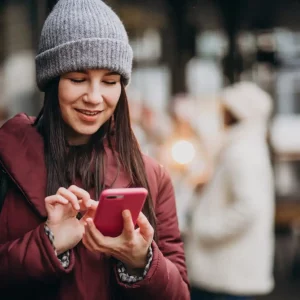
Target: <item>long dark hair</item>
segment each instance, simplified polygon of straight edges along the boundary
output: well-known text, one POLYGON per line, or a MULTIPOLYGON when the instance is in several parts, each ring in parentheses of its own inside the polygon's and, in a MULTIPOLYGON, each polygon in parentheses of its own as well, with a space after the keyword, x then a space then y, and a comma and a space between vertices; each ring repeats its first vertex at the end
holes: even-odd
POLYGON ((95 199, 98 199, 101 192, 104 188, 105 165, 104 160, 105 155, 104 140, 107 139, 110 148, 118 164, 119 168, 123 168, 130 178, 131 186, 138 187, 144 187, 149 191, 147 199, 144 206, 143 211, 154 229, 156 238, 156 220, 151 193, 149 187, 143 159, 139 146, 131 127, 128 102, 126 92, 123 84, 121 84, 121 95, 113 115, 105 124, 103 124, 86 145, 79 147, 69 147, 66 138, 66 125, 62 118, 59 105, 58 94, 59 77, 50 83, 45 92, 44 104, 34 124, 43 137, 44 143, 45 160, 47 171, 47 195, 54 195, 59 187, 67 187, 75 182, 79 177, 85 190, 95 189, 95 199))

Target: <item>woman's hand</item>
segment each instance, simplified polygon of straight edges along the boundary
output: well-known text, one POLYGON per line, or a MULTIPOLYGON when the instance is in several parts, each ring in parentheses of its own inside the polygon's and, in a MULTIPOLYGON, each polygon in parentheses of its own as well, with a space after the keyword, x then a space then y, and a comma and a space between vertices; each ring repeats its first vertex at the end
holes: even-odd
POLYGON ((154 231, 151 225, 143 213, 140 213, 137 221, 138 229, 134 228, 130 211, 126 210, 123 212, 124 228, 122 234, 115 238, 104 236, 101 233, 95 226, 94 221, 90 218, 86 218, 85 233, 82 240, 84 245, 92 252, 100 252, 113 257, 124 263, 128 270, 132 270, 145 268, 147 261, 147 254, 153 239, 154 231))
POLYGON ((60 187, 56 194, 45 198, 45 204, 48 215, 46 223, 54 236, 54 246, 58 254, 62 253, 76 246, 82 238, 84 231, 84 225, 87 218, 92 218, 94 214, 98 204, 97 202, 91 199, 89 193, 82 189, 72 184, 68 189, 60 187), (86 211, 86 212, 82 219, 78 220, 76 217, 79 211, 86 211))

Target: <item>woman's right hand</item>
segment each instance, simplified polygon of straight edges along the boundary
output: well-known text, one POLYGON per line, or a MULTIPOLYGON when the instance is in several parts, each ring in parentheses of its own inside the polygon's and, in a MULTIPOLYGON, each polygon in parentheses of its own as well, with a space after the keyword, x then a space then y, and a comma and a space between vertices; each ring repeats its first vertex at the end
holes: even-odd
POLYGON ((46 223, 54 236, 54 246, 58 255, 74 247, 79 243, 83 236, 85 219, 89 217, 92 217, 97 207, 98 203, 90 198, 90 196, 88 192, 72 184, 68 189, 62 187, 58 189, 56 194, 45 198, 45 204, 48 215, 46 223), (84 216, 80 221, 76 217, 79 211, 86 211, 84 216))

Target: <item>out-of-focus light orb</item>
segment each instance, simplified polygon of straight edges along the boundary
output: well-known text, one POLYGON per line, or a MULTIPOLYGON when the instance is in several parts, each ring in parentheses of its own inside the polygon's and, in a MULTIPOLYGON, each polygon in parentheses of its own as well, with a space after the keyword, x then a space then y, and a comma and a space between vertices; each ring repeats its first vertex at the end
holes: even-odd
POLYGON ((178 163, 183 165, 186 164, 190 163, 194 158, 195 156, 195 149, 192 143, 188 141, 184 140, 179 140, 173 144, 171 152, 172 152, 172 158, 178 163))

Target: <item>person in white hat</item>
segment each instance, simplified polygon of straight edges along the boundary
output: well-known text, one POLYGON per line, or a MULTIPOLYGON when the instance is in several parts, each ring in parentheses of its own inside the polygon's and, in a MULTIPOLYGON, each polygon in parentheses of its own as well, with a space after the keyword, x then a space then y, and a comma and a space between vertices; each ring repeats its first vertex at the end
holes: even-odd
POLYGON ((192 299, 210 300, 249 299, 255 296, 269 293, 273 288, 274 283, 272 274, 273 264, 274 239, 273 232, 274 210, 274 194, 273 177, 267 142, 267 124, 272 111, 272 100, 268 94, 253 83, 241 82, 225 89, 222 95, 223 118, 225 126, 225 140, 217 162, 216 170, 212 179, 194 205, 191 214, 191 234, 186 245, 186 250, 188 262, 188 270, 192 286, 192 299))

